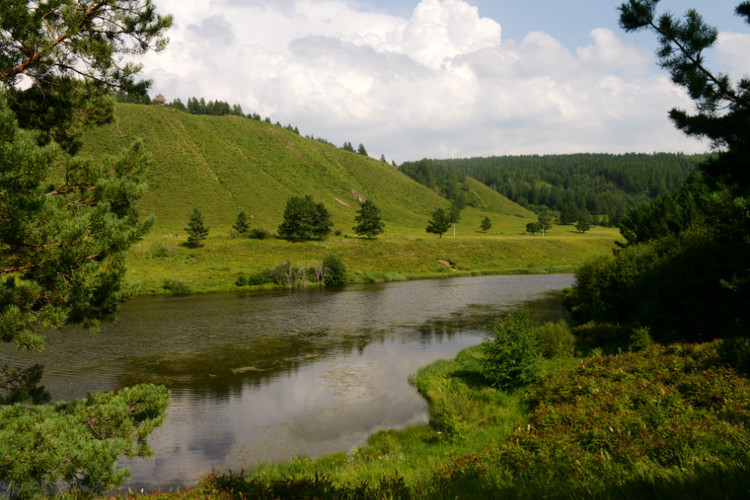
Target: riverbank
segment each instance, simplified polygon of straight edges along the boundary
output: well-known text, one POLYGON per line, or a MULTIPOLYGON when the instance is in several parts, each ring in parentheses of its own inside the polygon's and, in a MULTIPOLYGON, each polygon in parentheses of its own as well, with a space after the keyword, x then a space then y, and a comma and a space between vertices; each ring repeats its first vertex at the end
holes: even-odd
MULTIPOLYGON (((349 283, 364 283, 499 274, 530 274, 569 273, 589 259, 610 254, 620 236, 617 231, 609 228, 597 228, 585 234, 576 233, 571 226, 557 226, 548 236, 514 235, 481 235, 433 237, 411 237, 406 235, 384 236, 371 240, 338 236, 333 236, 323 241, 294 243, 274 238, 261 239, 232 238, 218 234, 208 238, 198 250, 184 247, 184 238, 151 235, 131 249, 128 259, 128 280, 138 283, 138 293, 146 295, 181 293, 205 293, 237 290, 237 280, 240 275, 251 276, 272 269, 281 262, 309 267, 321 262, 327 255, 335 255, 345 264, 349 283)), ((261 285, 242 288, 266 288, 270 285, 261 285)))
POLYGON ((367 445, 315 458, 301 456, 280 464, 260 466, 245 474, 215 473, 203 478, 199 487, 176 493, 158 494, 154 498, 286 498, 290 496, 309 498, 661 498, 687 499, 712 498, 745 499, 750 489, 750 435, 745 427, 750 417, 750 383, 723 364, 720 342, 698 345, 652 346, 642 351, 605 356, 591 353, 585 357, 548 360, 542 367, 543 379, 519 392, 507 393, 488 386, 482 372, 483 351, 480 345, 463 350, 452 360, 441 360, 421 369, 412 381, 429 402, 431 423, 400 430, 384 430, 371 436, 367 445))

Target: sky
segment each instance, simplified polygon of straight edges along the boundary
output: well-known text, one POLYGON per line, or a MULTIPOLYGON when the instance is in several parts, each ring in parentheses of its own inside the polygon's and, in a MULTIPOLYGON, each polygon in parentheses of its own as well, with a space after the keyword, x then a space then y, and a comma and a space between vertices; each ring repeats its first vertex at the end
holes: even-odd
MULTIPOLYGON (((370 156, 400 163, 425 158, 450 158, 499 155, 558 154, 585 152, 704 152, 710 145, 681 135, 667 118, 669 108, 693 109, 691 100, 655 63, 656 37, 648 33, 626 33, 617 26, 619 1, 599 0, 237 0, 153 0, 160 12, 175 16, 167 50, 145 55, 143 76, 153 80, 152 94, 161 93, 169 100, 194 96, 241 105, 245 113, 257 113, 276 122, 297 127, 302 135, 321 137, 336 144, 364 144, 370 156)), ((658 8, 678 14, 695 7, 708 23, 720 29, 719 41, 707 56, 711 65, 735 78, 750 74, 750 29, 734 13, 735 2, 727 0, 662 0, 658 8)))

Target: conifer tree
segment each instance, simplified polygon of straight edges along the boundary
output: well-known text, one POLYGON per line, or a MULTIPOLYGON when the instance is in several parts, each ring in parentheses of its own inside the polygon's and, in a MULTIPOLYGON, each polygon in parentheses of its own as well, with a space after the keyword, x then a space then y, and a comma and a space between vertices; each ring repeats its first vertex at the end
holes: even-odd
POLYGON ((232 228, 240 235, 245 235, 249 230, 249 223, 248 218, 245 212, 241 211, 238 215, 235 223, 232 228))
POLYGON ((451 220, 448 214, 442 209, 438 209, 432 213, 432 219, 428 223, 426 228, 426 232, 434 234, 438 234, 440 238, 449 228, 451 224, 451 220))
POLYGON ((185 228, 189 235, 186 244, 189 248, 196 248, 201 246, 201 242, 207 238, 209 232, 209 228, 205 226, 201 211, 195 207, 190 216, 188 227, 185 228))
MULTIPOLYGON (((80 147, 79 137, 84 127, 112 121, 114 102, 111 92, 143 99, 150 83, 135 81, 140 66, 123 57, 165 47, 164 31, 171 23, 171 17, 158 16, 151 0, 41 0, 33 2, 0 2, 0 232, 0 339, 31 350, 44 343, 43 331, 75 322, 96 329, 100 320, 109 318, 131 293, 124 282, 126 251, 150 229, 154 219, 140 219, 135 207, 145 188, 141 181, 148 157, 139 141, 119 156, 101 161, 82 160, 73 156, 80 147), (52 184, 52 166, 61 169, 60 181, 52 184)), ((38 385, 41 368, 37 366, 24 370, 0 367, 0 482, 11 497, 37 497, 65 483, 75 492, 104 492, 126 480, 128 469, 113 470, 119 455, 148 456, 147 436, 163 421, 170 394, 164 387, 142 385, 115 392, 90 395, 86 400, 38 406, 46 397, 38 385)))
POLYGON ((356 224, 353 229, 356 234, 365 236, 369 239, 383 232, 385 224, 382 220, 378 207, 370 200, 365 200, 361 205, 355 219, 356 224))
POLYGON ((480 228, 485 234, 492 226, 491 220, 489 218, 489 217, 486 217, 481 221, 480 228))

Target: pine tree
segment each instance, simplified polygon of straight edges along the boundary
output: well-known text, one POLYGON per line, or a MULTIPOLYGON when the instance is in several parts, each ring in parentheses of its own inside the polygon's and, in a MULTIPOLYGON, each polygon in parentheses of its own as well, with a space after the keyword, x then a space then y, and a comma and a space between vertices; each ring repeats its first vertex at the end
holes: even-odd
POLYGON ((369 239, 382 233, 385 225, 381 218, 380 211, 371 200, 365 200, 361 205, 355 219, 356 224, 353 229, 356 234, 365 236, 369 239))
POLYGON ((232 228, 240 235, 245 235, 249 230, 249 223, 248 218, 245 212, 241 211, 238 215, 235 223, 232 228))
POLYGON ((485 233, 491 229, 492 225, 491 221, 489 217, 485 217, 481 222, 480 229, 485 233))
MULTIPOLYGON (((124 282, 126 253, 153 225, 153 218, 140 219, 135 208, 146 187, 141 181, 148 162, 142 143, 136 142, 119 156, 97 162, 72 157, 79 149, 82 129, 113 120, 114 99, 109 94, 145 96, 150 82, 136 82, 139 66, 122 57, 165 47, 164 31, 171 23, 171 17, 158 16, 151 0, 41 0, 33 2, 0 2, 0 268, 0 339, 31 350, 44 343, 43 331, 75 322, 95 329, 102 319, 111 318, 119 305, 131 295, 124 282), (53 165, 61 175, 51 176, 53 165), (51 186, 52 179, 64 179, 51 186)), ((40 367, 19 371, 0 366, 0 402, 0 416, 0 482, 9 496, 40 496, 66 482, 74 490, 79 487, 101 493, 126 480, 128 469, 114 470, 118 455, 148 456, 147 435, 163 421, 170 397, 167 389, 144 385, 117 392, 90 395, 86 400, 50 405, 35 405, 46 398, 38 386, 40 367)))
POLYGON ((195 207, 190 216, 188 227, 185 228, 189 235, 185 246, 192 248, 196 248, 201 246, 201 242, 207 238, 209 232, 209 228, 205 226, 201 211, 195 207))
POLYGON ((444 233, 449 229, 451 222, 449 215, 442 209, 438 209, 432 213, 432 219, 428 223, 426 228, 426 232, 436 234, 441 238, 444 233))
POLYGON ((357 150, 357 153, 364 156, 368 156, 368 154, 364 144, 360 143, 357 150))

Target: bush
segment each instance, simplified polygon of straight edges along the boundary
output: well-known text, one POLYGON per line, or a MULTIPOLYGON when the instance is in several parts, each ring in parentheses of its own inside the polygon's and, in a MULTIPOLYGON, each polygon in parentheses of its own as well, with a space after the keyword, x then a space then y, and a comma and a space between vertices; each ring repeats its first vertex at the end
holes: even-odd
POLYGON ((483 374, 492 385, 503 390, 512 390, 528 384, 536 380, 539 375, 541 356, 541 346, 536 326, 536 320, 528 309, 524 308, 508 314, 496 321, 493 331, 485 339, 483 343, 484 358, 483 365, 483 374))
POLYGON ((284 261, 277 264, 275 268, 270 273, 273 282, 281 286, 285 286, 291 288, 302 288, 306 287, 307 281, 307 269, 302 265, 291 265, 289 261, 284 261))
POLYGON ((554 358, 571 357, 574 352, 574 338, 568 323, 561 319, 556 322, 549 322, 545 323, 538 328, 538 334, 541 345, 542 354, 547 358, 554 358))
POLYGON ((636 351, 640 351, 645 349, 649 347, 654 343, 651 337, 650 333, 650 329, 647 327, 642 327, 634 329, 629 339, 630 341, 628 346, 628 350, 632 352, 636 351))
POLYGON ((190 295, 192 292, 191 287, 185 282, 180 280, 172 279, 168 279, 164 281, 162 288, 167 291, 174 295, 190 295))
POLYGON ((246 285, 250 286, 254 286, 261 285, 273 282, 273 278, 270 270, 265 270, 249 275, 246 279, 246 285))
POLYGON ((257 228, 253 228, 255 229, 251 229, 247 234, 247 237, 253 239, 265 239, 270 235, 268 231, 263 229, 257 228))
POLYGON ((329 255, 323 260, 324 272, 324 284, 327 286, 342 286, 347 284, 346 270, 344 264, 337 256, 329 255))

